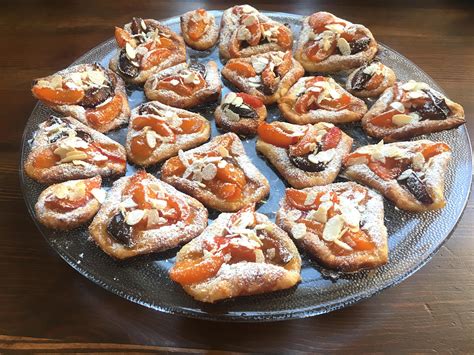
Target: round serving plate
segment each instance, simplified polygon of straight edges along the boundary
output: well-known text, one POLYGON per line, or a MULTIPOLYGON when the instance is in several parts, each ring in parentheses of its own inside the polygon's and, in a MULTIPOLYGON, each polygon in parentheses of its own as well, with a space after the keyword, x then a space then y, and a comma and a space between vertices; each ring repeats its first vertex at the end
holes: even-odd
MULTIPOLYGON (((100 250, 88 237, 87 226, 67 232, 52 231, 37 223, 37 227, 54 250, 71 266, 89 279, 115 294, 147 307, 164 312, 212 320, 247 321, 265 321, 301 318, 329 312, 352 304, 400 282, 412 274, 425 264, 447 239, 459 220, 465 207, 470 190, 472 169, 471 147, 466 127, 455 129, 422 137, 446 142, 452 147, 453 157, 446 179, 446 207, 441 210, 422 213, 409 213, 397 209, 389 202, 385 201, 385 220, 389 237, 389 261, 386 265, 370 271, 341 275, 323 269, 302 251, 302 283, 290 289, 262 295, 243 297, 214 304, 206 304, 195 301, 168 277, 168 270, 173 264, 177 249, 161 253, 151 254, 124 261, 116 261, 100 250)), ((54 112, 39 102, 34 109, 25 127, 22 145, 21 174, 22 189, 27 206, 34 220, 34 206, 41 191, 45 188, 25 175, 23 165, 31 148, 31 140, 39 124, 54 112)), ((257 210, 273 220, 286 186, 281 178, 255 150, 255 138, 244 140, 245 150, 253 162, 267 178, 272 186, 270 196, 257 210)), ((380 43, 379 59, 394 70, 399 80, 405 81, 411 79, 425 82, 442 92, 440 88, 428 75, 402 55, 380 43)), ((116 49, 115 40, 110 39, 91 50, 72 64, 99 62, 106 67, 116 49)), ((343 130, 355 139, 355 147, 376 142, 365 135, 359 123, 341 126, 343 130)), ((284 13, 265 13, 280 22, 289 24, 297 38, 300 30, 302 17, 284 13)), ((187 48, 188 58, 202 62, 213 60, 222 68, 217 47, 203 53, 187 48)), ((213 137, 221 133, 216 128, 213 115, 216 104, 194 109, 211 121, 213 137)), ((144 92, 131 87, 128 93, 132 108, 145 101, 144 92)), ((107 134, 112 138, 124 144, 127 127, 107 134)), ((179 34, 179 16, 161 21, 179 34)), ((269 121, 282 119, 275 104, 269 107, 269 121)), ((223 79, 223 95, 234 88, 223 79)), ((127 165, 127 176, 137 171, 135 166, 127 165)), ((147 170, 159 177, 159 166, 147 170)), ((222 11, 211 11, 219 21, 222 11)), ((345 77, 336 75, 336 81, 342 82, 345 77)), ((110 187, 113 181, 106 181, 106 188, 110 187)))

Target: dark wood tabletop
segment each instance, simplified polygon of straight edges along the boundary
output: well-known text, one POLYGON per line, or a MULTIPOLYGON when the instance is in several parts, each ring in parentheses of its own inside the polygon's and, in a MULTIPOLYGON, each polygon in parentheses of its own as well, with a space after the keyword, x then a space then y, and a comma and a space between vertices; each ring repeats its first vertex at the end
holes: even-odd
MULTIPOLYGON (((474 200, 471 196, 463 217, 449 240, 426 266, 401 284, 348 308, 313 318, 264 324, 215 323, 159 313, 129 302, 102 289, 73 270, 47 245, 28 214, 20 191, 18 170, 20 145, 23 129, 35 102, 30 93, 31 80, 54 72, 68 65, 85 52, 113 35, 113 26, 125 24, 133 15, 158 19, 178 15, 195 8, 224 9, 235 4, 228 1, 89 1, 17 1, 2 2, 0 17, 1 68, 0 95, 2 114, 0 130, 0 350, 57 351, 124 351, 147 352, 168 351, 192 352, 208 350, 224 351, 283 352, 295 351, 318 352, 338 351, 365 352, 474 352, 474 200)), ((319 10, 325 10, 370 28, 379 41, 404 54, 435 79, 451 98, 464 106, 472 140, 474 129, 474 121, 470 118, 474 110, 474 7, 467 2, 445 1, 412 1, 404 0, 383 2, 369 1, 275 1, 261 0, 252 4, 259 9, 307 15, 319 10)))

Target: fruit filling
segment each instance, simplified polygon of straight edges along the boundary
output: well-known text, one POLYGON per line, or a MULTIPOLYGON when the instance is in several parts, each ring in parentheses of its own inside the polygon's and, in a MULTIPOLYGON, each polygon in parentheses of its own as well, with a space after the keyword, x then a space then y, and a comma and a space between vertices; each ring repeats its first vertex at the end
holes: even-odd
POLYGON ((319 109, 331 111, 340 111, 344 109, 350 109, 351 97, 344 90, 340 88, 332 78, 317 76, 312 78, 304 79, 304 85, 297 94, 297 98, 294 104, 294 110, 299 114, 305 114, 312 110, 317 110, 319 109))
POLYGON ((188 29, 188 35, 191 40, 196 41, 203 37, 210 23, 210 18, 208 12, 204 9, 201 8, 194 11, 189 20, 187 25, 188 29))
POLYGON ((216 275, 223 264, 234 264, 244 262, 269 263, 286 267, 290 267, 293 256, 281 241, 275 237, 272 231, 275 227, 269 223, 258 223, 255 213, 255 205, 249 205, 231 216, 219 234, 210 236, 204 239, 202 245, 202 251, 188 254, 186 258, 177 262, 170 271, 171 279, 183 285, 187 285, 202 282, 216 275))
POLYGON ((174 92, 181 96, 192 96, 196 92, 201 89, 205 87, 206 83, 205 77, 200 71, 190 68, 183 70, 176 74, 164 78, 158 81, 155 88, 158 90, 169 90, 174 92))
POLYGON ((304 45, 303 51, 305 56, 310 60, 314 62, 320 62, 326 59, 332 55, 339 55, 346 56, 355 54, 367 50, 371 40, 364 32, 353 25, 330 14, 319 12, 310 16, 309 21, 309 25, 312 30, 309 39, 304 45))
POLYGON ((439 94, 435 92, 425 83, 411 81, 404 84, 395 84, 393 88, 393 100, 388 106, 386 110, 378 115, 371 118, 370 123, 383 128, 398 128, 425 120, 442 120, 448 118, 452 111, 447 104, 445 98, 439 94))
POLYGON ((365 164, 378 176, 385 181, 396 179, 398 183, 408 190, 417 200, 425 204, 431 204, 433 201, 428 192, 425 177, 425 168, 431 158, 441 153, 450 151, 449 146, 444 143, 423 143, 415 150, 404 150, 392 144, 384 145, 381 143, 375 146, 369 146, 360 148, 346 157, 345 162, 346 166, 365 164))
POLYGON ((202 153, 183 153, 181 150, 179 155, 168 160, 163 167, 162 175, 167 176, 177 176, 194 181, 202 188, 206 189, 213 193, 216 197, 229 201, 236 201, 242 199, 244 188, 247 183, 247 179, 243 171, 229 154, 228 146, 224 144, 213 151, 202 153))
POLYGON ((128 247, 134 247, 140 240, 140 234, 145 231, 179 223, 190 224, 194 217, 194 213, 187 203, 179 197, 168 193, 161 184, 153 180, 149 176, 143 169, 134 174, 130 179, 124 189, 118 209, 109 222, 107 226, 107 232, 114 240, 128 247))
POLYGON ((342 131, 331 124, 320 123, 315 125, 298 126, 296 127, 275 122, 273 123, 260 123, 258 130, 259 137, 264 141, 275 146, 287 149, 290 160, 296 167, 305 171, 312 172, 319 172, 325 170, 330 161, 333 159, 336 153, 336 149, 342 137, 342 131))
POLYGON ((223 102, 222 109, 224 114, 232 121, 237 121, 242 118, 249 119, 258 119, 259 117, 257 110, 263 106, 263 102, 258 98, 254 96, 244 93, 236 93, 230 92, 225 98, 223 102))
POLYGON ((356 91, 367 90, 374 90, 378 88, 382 83, 384 79, 384 66, 380 62, 374 61, 357 70, 353 77, 351 81, 351 89, 356 91))
POLYGON ((312 191, 308 192, 300 190, 290 189, 286 190, 285 200, 288 206, 287 215, 294 223, 291 232, 295 239, 301 239, 311 232, 324 242, 334 255, 341 256, 350 255, 356 252, 372 252, 375 248, 375 244, 364 228, 364 219, 363 215, 368 198, 366 189, 357 186, 354 190, 334 191, 322 191, 318 193, 312 191))
POLYGON ((46 197, 45 202, 45 207, 53 211, 60 213, 67 213, 85 205, 94 197, 93 192, 94 189, 100 189, 101 185, 101 177, 95 177, 90 179, 78 181, 70 181, 58 184, 54 189, 51 194, 46 197))

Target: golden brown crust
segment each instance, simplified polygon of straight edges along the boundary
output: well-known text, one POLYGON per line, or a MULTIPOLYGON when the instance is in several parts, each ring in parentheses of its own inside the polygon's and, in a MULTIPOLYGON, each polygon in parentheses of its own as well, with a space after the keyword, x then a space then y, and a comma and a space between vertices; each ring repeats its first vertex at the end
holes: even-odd
POLYGON ((219 27, 215 19, 214 15, 206 11, 206 16, 209 22, 207 25, 205 34, 197 40, 191 39, 188 33, 188 28, 190 19, 194 16, 197 16, 197 10, 193 10, 185 13, 180 18, 181 33, 186 44, 190 47, 197 50, 202 51, 209 49, 215 45, 219 37, 219 27))
POLYGON ((241 49, 233 49, 233 44, 236 40, 241 26, 240 21, 240 16, 233 13, 235 6, 225 10, 222 15, 221 24, 219 46, 219 53, 222 58, 227 59, 231 58, 248 57, 258 54, 266 53, 272 51, 285 51, 292 48, 293 40, 293 36, 290 28, 288 28, 264 15, 254 8, 248 5, 240 5, 245 8, 245 15, 254 15, 259 19, 260 24, 265 23, 272 24, 276 26, 281 26, 281 28, 289 37, 290 46, 283 46, 272 39, 272 40, 267 43, 259 44, 251 46, 251 45, 241 49))
POLYGON ((106 123, 98 125, 91 123, 87 118, 87 108, 79 104, 71 105, 60 105, 51 103, 46 101, 41 101, 52 109, 66 116, 70 116, 100 132, 103 133, 116 129, 128 122, 130 114, 128 99, 123 79, 110 70, 104 68, 98 64, 80 64, 69 67, 49 76, 37 79, 35 79, 35 83, 42 80, 49 81, 53 77, 58 75, 62 77, 69 75, 72 73, 82 73, 93 70, 103 70, 105 75, 107 76, 114 87, 113 95, 95 107, 96 108, 100 108, 100 106, 108 103, 114 96, 119 95, 122 97, 122 103, 120 111, 113 119, 106 123))
MULTIPOLYGON (((109 63, 109 68, 122 77, 127 83, 139 85, 143 84, 152 74, 157 73, 165 69, 186 61, 186 50, 183 38, 174 32, 168 27, 163 25, 158 21, 151 19, 146 19, 144 20, 147 25, 151 25, 167 35, 174 43, 176 47, 172 52, 172 54, 160 62, 158 65, 146 70, 140 70, 139 75, 133 78, 123 75, 120 71, 118 65, 119 65, 120 47, 116 53, 111 59, 109 63)), ((131 23, 127 23, 124 27, 125 30, 129 31, 131 23)))
POLYGON ((123 177, 116 181, 109 192, 105 201, 89 227, 89 232, 91 237, 100 248, 109 255, 117 259, 124 259, 139 255, 162 251, 174 248, 181 244, 189 241, 201 233, 207 225, 207 220, 208 212, 201 203, 193 198, 178 191, 171 186, 159 180, 150 174, 147 174, 150 182, 160 185, 169 195, 182 200, 189 206, 194 213, 195 217, 191 224, 180 221, 175 224, 140 232, 138 239, 132 247, 127 246, 114 240, 107 232, 107 226, 112 217, 120 211, 120 206, 123 191, 131 176, 123 177))
MULTIPOLYGON (((198 301, 213 303, 220 300, 247 295, 252 295, 271 292, 292 287, 300 281, 301 258, 294 244, 285 232, 269 221, 267 217, 257 212, 256 216, 258 224, 265 224, 271 226, 271 235, 276 239, 290 252, 292 259, 284 266, 277 265, 267 262, 240 262, 233 264, 224 264, 215 276, 203 282, 183 286, 184 290, 198 301)), ((223 213, 197 238, 184 246, 177 254, 176 262, 184 260, 192 253, 203 253, 203 243, 206 239, 222 234, 231 214, 223 213)))
POLYGON ((202 202, 206 206, 221 211, 231 212, 236 211, 251 203, 256 203, 260 201, 268 195, 270 189, 268 181, 252 163, 246 154, 243 146, 238 136, 233 133, 228 133, 215 137, 208 143, 188 151, 184 153, 184 156, 191 156, 195 153, 203 153, 218 150, 220 146, 228 146, 228 151, 233 164, 236 164, 243 172, 247 180, 242 192, 244 198, 234 201, 230 201, 219 198, 207 189, 202 187, 200 183, 180 176, 170 176, 163 174, 163 170, 166 169, 167 162, 164 163, 161 176, 162 180, 202 202))
POLYGON ((396 76, 393 70, 380 62, 376 62, 380 69, 377 73, 383 75, 383 80, 377 88, 370 90, 365 89, 361 90, 354 90, 352 87, 352 82, 354 77, 360 70, 364 70, 370 65, 368 64, 354 70, 348 77, 346 83, 346 90, 355 96, 364 98, 369 97, 375 97, 380 95, 388 88, 394 85, 396 80, 396 76))
POLYGON ((171 90, 157 89, 159 81, 169 76, 175 75, 182 71, 187 69, 187 64, 183 63, 160 72, 151 76, 150 77, 145 84, 144 89, 146 97, 150 100, 154 100, 159 101, 167 105, 182 108, 190 108, 209 102, 215 101, 219 98, 221 90, 221 82, 219 76, 217 65, 214 61, 209 61, 206 65, 206 70, 205 79, 206 83, 204 87, 195 92, 190 96, 183 96, 171 90))
MULTIPOLYGON (((271 104, 277 102, 281 97, 285 95, 292 85, 298 81, 304 74, 304 68, 293 58, 291 58, 291 65, 290 69, 280 80, 276 90, 273 94, 269 95, 264 94, 258 87, 258 84, 255 84, 248 78, 242 76, 237 72, 229 69, 229 65, 236 62, 241 62, 251 64, 258 58, 265 58, 270 60, 274 56, 283 57, 285 52, 268 52, 263 54, 259 54, 246 58, 237 58, 229 60, 223 68, 221 72, 224 77, 240 90, 251 95, 258 97, 266 104, 271 104)), ((254 78, 261 80, 261 75, 257 74, 254 78)))
MULTIPOLYGON (((208 120, 199 114, 165 105, 158 101, 149 101, 134 109, 132 112, 130 123, 127 133, 127 138, 125 147, 127 152, 127 156, 131 162, 140 166, 147 166, 156 164, 177 154, 181 150, 187 150, 195 147, 207 141, 210 136, 210 124, 208 120), (189 117, 201 121, 203 125, 201 131, 189 134, 183 134, 177 133, 176 141, 172 142, 168 142, 164 141, 156 147, 151 155, 147 159, 143 160, 135 156, 131 148, 131 142, 133 137, 140 132, 133 129, 133 118, 140 116, 139 111, 142 107, 150 107, 154 107, 157 113, 161 113, 166 116, 166 112, 175 114, 182 118, 189 117)), ((171 115, 164 118, 172 125, 175 116, 171 115)))
POLYGON ((45 206, 45 202, 49 196, 53 194, 58 189, 60 185, 73 184, 81 181, 85 182, 94 179, 101 181, 100 175, 93 178, 81 180, 74 180, 52 185, 42 191, 35 205, 35 216, 39 222, 49 228, 61 230, 70 230, 88 222, 97 212, 102 204, 97 199, 93 197, 82 206, 67 212, 59 212, 52 210, 45 206))
MULTIPOLYGON (((388 181, 381 178, 376 174, 365 164, 345 165, 345 169, 343 175, 350 179, 375 189, 388 199, 392 201, 398 208, 409 211, 420 212, 439 209, 444 207, 446 203, 444 196, 444 192, 445 178, 451 157, 451 152, 444 152, 433 157, 426 163, 423 169, 425 176, 424 182, 428 193, 433 200, 433 204, 424 204, 416 199, 413 195, 399 184, 397 180, 393 179, 388 181)), ((412 151, 422 144, 430 144, 435 143, 428 140, 420 140, 411 142, 400 142, 388 144, 412 151)), ((408 152, 405 157, 409 157, 408 152)), ((413 158, 411 153, 411 160, 413 158)))
POLYGON ((406 140, 420 135, 438 132, 455 128, 465 123, 466 121, 463 107, 447 98, 442 94, 431 88, 429 89, 444 99, 451 112, 447 119, 439 120, 424 120, 411 123, 401 127, 382 127, 371 123, 372 119, 391 108, 389 106, 395 99, 394 91, 401 84, 397 83, 397 85, 387 89, 364 116, 362 120, 362 125, 365 132, 370 136, 377 138, 382 139, 386 142, 392 142, 402 140, 406 140))
POLYGON ((264 105, 254 110, 258 113, 258 118, 239 118, 237 121, 231 118, 223 111, 223 107, 225 98, 224 98, 221 104, 216 109, 214 113, 216 124, 218 127, 224 130, 233 132, 239 135, 246 136, 254 136, 257 132, 258 125, 266 119, 267 115, 267 111, 265 105, 264 105))
POLYGON ((343 22, 347 25, 350 25, 358 31, 364 33, 370 40, 368 48, 361 52, 349 55, 334 54, 319 62, 314 62, 307 58, 304 52, 304 46, 311 37, 313 32, 309 23, 309 16, 304 19, 302 29, 296 46, 295 57, 302 65, 307 72, 315 72, 330 73, 337 72, 359 67, 373 59, 378 50, 378 45, 375 39, 369 29, 362 25, 356 24, 352 24, 351 22, 338 18, 331 14, 330 15, 336 17, 338 24, 343 22))
POLYGON ((285 198, 281 201, 279 210, 276 217, 276 224, 286 231, 295 239, 297 244, 308 252, 320 263, 325 267, 344 272, 354 272, 378 267, 387 263, 388 256, 387 232, 384 222, 384 209, 382 197, 378 194, 371 190, 352 182, 330 184, 325 186, 307 188, 302 191, 316 193, 332 191, 339 193, 356 189, 362 189, 366 191, 367 197, 360 205, 364 206, 361 212, 361 230, 365 232, 375 246, 374 250, 365 251, 365 250, 354 251, 347 255, 335 255, 326 242, 315 234, 310 232, 306 232, 302 235, 294 235, 294 227, 297 223, 289 212, 295 209, 287 203, 285 198))
POLYGON ((71 117, 64 117, 59 119, 63 122, 67 123, 67 126, 74 130, 79 130, 86 133, 92 138, 93 142, 114 146, 117 154, 123 162, 108 160, 103 166, 99 166, 85 162, 79 164, 71 162, 55 165, 49 168, 36 168, 33 163, 38 155, 44 150, 54 145, 56 143, 49 143, 47 128, 50 126, 52 121, 48 120, 39 125, 39 129, 36 133, 32 145, 31 150, 25 162, 24 168, 27 175, 31 178, 41 183, 48 184, 74 179, 79 179, 92 177, 97 175, 106 176, 117 176, 125 174, 126 168, 126 159, 125 148, 115 141, 83 124, 71 117))
POLYGON ((367 107, 364 101, 350 94, 341 86, 337 83, 333 81, 335 88, 340 94, 344 94, 349 96, 351 100, 349 107, 338 111, 327 110, 320 108, 301 114, 295 111, 294 107, 298 99, 298 96, 305 85, 306 81, 311 80, 313 76, 300 78, 289 90, 286 95, 280 98, 278 102, 278 106, 283 115, 289 122, 297 124, 303 124, 323 122, 327 122, 335 124, 352 122, 361 120, 364 115, 367 111, 367 107))
MULTIPOLYGON (((344 157, 351 151, 353 139, 343 132, 341 140, 335 149, 335 155, 324 170, 320 172, 309 172, 298 168, 290 160, 287 149, 275 146, 264 141, 260 138, 257 139, 256 146, 257 151, 264 155, 268 160, 277 170, 284 179, 293 187, 299 189, 317 185, 326 185, 333 182, 336 178, 341 168, 344 157)), ((284 122, 278 122, 283 125, 296 126, 284 122)))

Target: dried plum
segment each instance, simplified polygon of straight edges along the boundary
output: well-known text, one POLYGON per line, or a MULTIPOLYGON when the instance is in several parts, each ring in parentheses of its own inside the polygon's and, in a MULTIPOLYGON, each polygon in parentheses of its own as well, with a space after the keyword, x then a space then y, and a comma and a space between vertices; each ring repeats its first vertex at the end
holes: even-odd
POLYGON ((308 154, 301 156, 295 156, 289 155, 290 161, 298 168, 305 171, 310 172, 320 172, 326 169, 327 163, 320 162, 316 163, 311 162, 308 158, 309 154, 313 154, 312 153, 308 153, 308 154))
POLYGON ((351 86, 352 90, 363 90, 367 82, 371 79, 372 75, 363 72, 364 67, 363 69, 362 67, 361 69, 357 71, 353 78, 352 77, 351 86))
POLYGON ((132 34, 139 34, 144 32, 144 30, 141 25, 143 19, 139 17, 133 17, 132 20, 131 25, 130 29, 131 27, 132 34))
POLYGON ((241 117, 244 118, 251 118, 255 119, 258 118, 258 113, 251 107, 246 105, 244 106, 236 106, 232 104, 225 104, 222 109, 228 109, 237 114, 241 117))
POLYGON ((63 138, 68 136, 68 135, 67 131, 63 130, 60 130, 48 138, 48 142, 50 143, 54 143, 59 140, 63 138))
POLYGON ((404 187, 419 201, 424 204, 428 205, 434 203, 428 192, 425 184, 419 177, 416 172, 412 171, 413 172, 404 179, 398 181, 404 187))
POLYGON ((130 62, 129 58, 128 58, 124 49, 123 48, 119 55, 118 68, 120 72, 120 73, 127 77, 132 78, 136 77, 139 73, 139 69, 130 62))
POLYGON ((93 140, 92 136, 88 133, 82 130, 77 130, 75 135, 86 142, 92 142, 93 140))
POLYGON ((189 69, 200 73, 204 78, 206 74, 206 68, 204 64, 194 61, 190 63, 188 67, 189 69))
POLYGON ((421 117, 424 121, 426 119, 431 120, 441 120, 446 119, 449 115, 451 111, 447 105, 445 99, 436 95, 435 93, 430 90, 423 91, 429 96, 430 100, 420 107, 416 107, 415 110, 421 117))
POLYGON ((115 215, 111 219, 107 226, 107 233, 114 239, 118 242, 128 247, 132 247, 134 243, 132 239, 132 227, 125 223, 124 216, 120 212, 115 215))
POLYGON ((84 97, 81 102, 81 106, 88 108, 93 108, 100 104, 109 98, 113 94, 112 90, 110 86, 105 86, 103 87, 91 87, 85 90, 84 97))
POLYGON ((367 49, 369 45, 370 41, 370 38, 366 37, 350 42, 349 44, 351 49, 351 54, 355 54, 363 51, 367 49))

